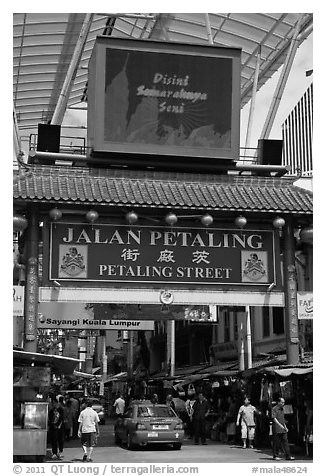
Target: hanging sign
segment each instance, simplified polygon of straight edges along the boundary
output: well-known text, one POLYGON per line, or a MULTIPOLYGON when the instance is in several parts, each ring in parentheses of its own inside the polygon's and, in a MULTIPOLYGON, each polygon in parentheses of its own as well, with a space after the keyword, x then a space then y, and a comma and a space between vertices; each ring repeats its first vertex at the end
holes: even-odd
POLYGON ((297 299, 298 315, 298 319, 313 319, 313 293, 311 292, 303 292, 299 291, 301 292, 297 292, 297 299))
POLYGON ((107 330, 154 330, 154 321, 126 320, 119 320, 111 319, 107 320, 101 319, 91 319, 86 317, 76 318, 57 318, 47 317, 43 314, 39 314, 38 319, 38 328, 73 329, 79 329, 84 330, 88 329, 96 330, 94 329, 107 330))
POLYGON ((24 286, 20 286, 16 285, 18 286, 13 286, 13 316, 23 316, 24 314, 24 286))
MULTIPOLYGON (((254 229, 241 230, 229 228, 206 228, 174 227, 172 231, 166 227, 104 224, 89 225, 83 224, 58 222, 50 226, 50 280, 69 281, 119 282, 176 284, 180 283, 193 284, 265 285, 276 282, 274 231, 254 229)), ((173 294, 164 291, 161 295, 161 300, 169 302, 173 300, 173 294)))

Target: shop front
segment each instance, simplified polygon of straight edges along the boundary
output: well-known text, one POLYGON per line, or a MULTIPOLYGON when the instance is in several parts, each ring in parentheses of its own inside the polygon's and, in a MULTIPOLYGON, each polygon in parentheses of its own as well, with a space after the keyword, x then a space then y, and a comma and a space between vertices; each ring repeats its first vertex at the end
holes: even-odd
POLYGON ((65 374, 72 374, 79 361, 77 360, 58 356, 14 350, 13 358, 13 454, 15 459, 36 458, 41 461, 45 458, 47 446, 48 426, 48 396, 53 388, 53 377, 63 378, 65 374))

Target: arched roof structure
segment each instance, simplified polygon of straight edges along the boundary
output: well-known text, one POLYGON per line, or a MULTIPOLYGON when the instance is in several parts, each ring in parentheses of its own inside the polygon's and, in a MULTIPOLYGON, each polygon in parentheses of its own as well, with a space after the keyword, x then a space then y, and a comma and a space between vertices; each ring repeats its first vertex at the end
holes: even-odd
POLYGON ((76 48, 81 47, 76 69, 65 91, 67 101, 65 107, 72 108, 82 105, 86 106, 87 96, 88 64, 96 37, 100 35, 109 35, 116 37, 142 39, 157 39, 165 41, 202 44, 209 43, 220 46, 241 48, 241 106, 243 107, 251 98, 255 75, 257 53, 260 52, 260 66, 257 87, 258 91, 286 61, 289 49, 294 38, 298 45, 308 37, 312 30, 313 14, 285 13, 208 13, 141 13, 137 14, 117 13, 96 13, 92 14, 74 13, 16 13, 13 17, 14 26, 13 79, 13 99, 16 125, 20 134, 36 132, 38 123, 51 123, 58 100, 65 84, 73 61, 76 57, 76 48), (82 34, 85 39, 84 44, 80 41, 82 34))

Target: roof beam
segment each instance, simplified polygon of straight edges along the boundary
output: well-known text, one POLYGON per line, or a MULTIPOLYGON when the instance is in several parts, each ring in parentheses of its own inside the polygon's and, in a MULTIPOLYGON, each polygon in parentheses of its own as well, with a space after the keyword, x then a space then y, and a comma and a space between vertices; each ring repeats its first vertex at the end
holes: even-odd
POLYGON ((289 49, 287 55, 285 63, 283 66, 281 74, 268 112, 260 137, 260 139, 266 139, 269 137, 274 121, 285 87, 293 62, 296 52, 300 43, 299 35, 301 27, 305 18, 305 14, 302 14, 299 18, 296 25, 289 49))
POLYGON ((69 93, 79 64, 86 41, 92 22, 94 14, 86 14, 84 22, 82 26, 78 40, 72 57, 62 89, 52 118, 51 123, 52 124, 60 125, 62 123, 63 119, 66 109, 69 97, 69 93))

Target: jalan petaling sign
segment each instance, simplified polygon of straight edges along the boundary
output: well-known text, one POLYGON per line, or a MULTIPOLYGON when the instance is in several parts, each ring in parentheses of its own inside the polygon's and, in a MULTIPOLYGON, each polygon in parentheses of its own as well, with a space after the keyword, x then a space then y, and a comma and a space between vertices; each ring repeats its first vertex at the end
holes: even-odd
POLYGON ((172 283, 199 284, 260 285, 276 282, 275 247, 274 231, 270 230, 243 230, 220 228, 199 228, 177 227, 171 228, 106 224, 93 225, 57 222, 50 227, 50 251, 49 274, 50 280, 73 281, 148 283, 172 283))

